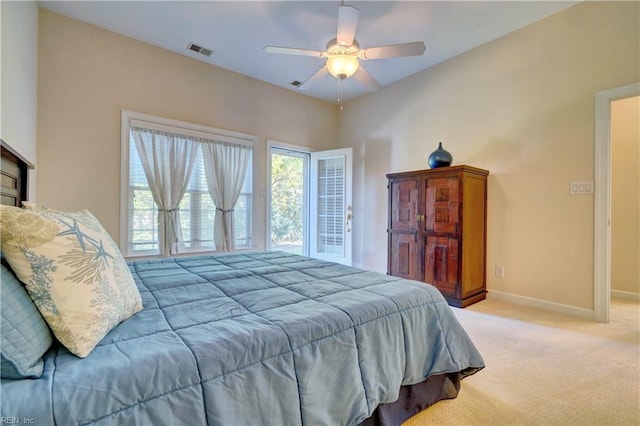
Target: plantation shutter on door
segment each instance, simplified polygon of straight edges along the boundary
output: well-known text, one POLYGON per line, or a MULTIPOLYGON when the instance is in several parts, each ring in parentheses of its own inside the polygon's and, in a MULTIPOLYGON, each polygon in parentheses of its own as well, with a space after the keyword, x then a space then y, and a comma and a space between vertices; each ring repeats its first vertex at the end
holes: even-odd
POLYGON ((311 229, 310 242, 311 256, 350 265, 351 261, 351 220, 352 216, 351 207, 351 148, 311 153, 312 166, 311 171, 312 178, 311 199, 311 229))

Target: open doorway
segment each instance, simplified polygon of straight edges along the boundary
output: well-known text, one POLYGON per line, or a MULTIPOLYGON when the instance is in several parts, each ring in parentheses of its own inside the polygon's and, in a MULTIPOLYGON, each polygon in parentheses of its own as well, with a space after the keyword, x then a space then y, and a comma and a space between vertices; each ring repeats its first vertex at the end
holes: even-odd
POLYGON ((270 151, 270 214, 269 235, 270 249, 308 256, 309 254, 308 239, 308 177, 309 161, 310 153, 281 147, 271 146, 270 151))
POLYGON ((611 299, 627 299, 640 302, 640 115, 640 95, 611 101, 611 208, 611 299))
POLYGON ((594 320, 601 322, 609 322, 611 290, 611 110, 612 102, 616 100, 640 95, 640 83, 633 83, 628 85, 602 91, 596 93, 595 106, 595 183, 594 212, 594 320))
POLYGON ((351 266, 352 256, 351 252, 352 242, 352 148, 347 148, 310 152, 288 145, 269 141, 267 210, 269 214, 267 224, 268 248, 340 263, 351 266))

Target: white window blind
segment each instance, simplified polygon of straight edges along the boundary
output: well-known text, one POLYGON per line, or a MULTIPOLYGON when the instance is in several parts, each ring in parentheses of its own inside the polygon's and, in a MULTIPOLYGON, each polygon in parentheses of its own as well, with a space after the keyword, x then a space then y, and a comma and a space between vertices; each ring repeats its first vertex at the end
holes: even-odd
POLYGON ((345 173, 344 160, 338 157, 319 160, 318 166, 318 252, 333 254, 341 254, 344 249, 344 196, 344 185, 345 173))

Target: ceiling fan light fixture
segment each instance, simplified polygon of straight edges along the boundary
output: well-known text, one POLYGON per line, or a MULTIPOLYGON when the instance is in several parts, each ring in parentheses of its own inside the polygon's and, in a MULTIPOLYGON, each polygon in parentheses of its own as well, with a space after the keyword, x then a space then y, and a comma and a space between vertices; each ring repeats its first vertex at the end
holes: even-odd
POLYGON ((352 55, 336 54, 338 55, 330 55, 326 62, 327 68, 332 75, 337 78, 341 79, 345 79, 350 77, 358 70, 359 66, 359 62, 357 57, 352 55))
POLYGON ((352 76, 370 92, 377 90, 382 86, 366 71, 365 67, 360 67, 359 60, 381 59, 408 56, 419 56, 424 54, 426 47, 423 41, 360 49, 359 42, 354 38, 358 22, 359 10, 351 6, 344 5, 344 0, 338 8, 338 20, 337 37, 328 42, 324 51, 276 46, 267 46, 263 49, 268 53, 300 55, 326 59, 322 67, 303 83, 296 87, 300 90, 307 90, 316 82, 330 73, 339 80, 340 92, 339 101, 342 106, 342 81, 352 76))

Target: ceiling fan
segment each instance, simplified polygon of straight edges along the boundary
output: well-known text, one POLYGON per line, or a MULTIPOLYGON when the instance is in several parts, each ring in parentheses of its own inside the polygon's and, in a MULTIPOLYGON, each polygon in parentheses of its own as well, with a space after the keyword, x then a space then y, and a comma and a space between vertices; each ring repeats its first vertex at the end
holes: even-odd
POLYGON ((337 37, 328 42, 324 51, 286 47, 268 46, 264 48, 265 52, 272 53, 308 56, 327 59, 323 67, 300 85, 297 89, 302 90, 309 89, 314 83, 330 73, 338 79, 343 80, 352 76, 370 92, 378 90, 381 86, 360 64, 359 60, 371 60, 407 56, 420 56, 425 52, 426 48, 423 41, 408 43, 367 48, 361 48, 355 37, 356 28, 358 23, 359 12, 357 8, 343 4, 338 7, 338 16, 337 37))

